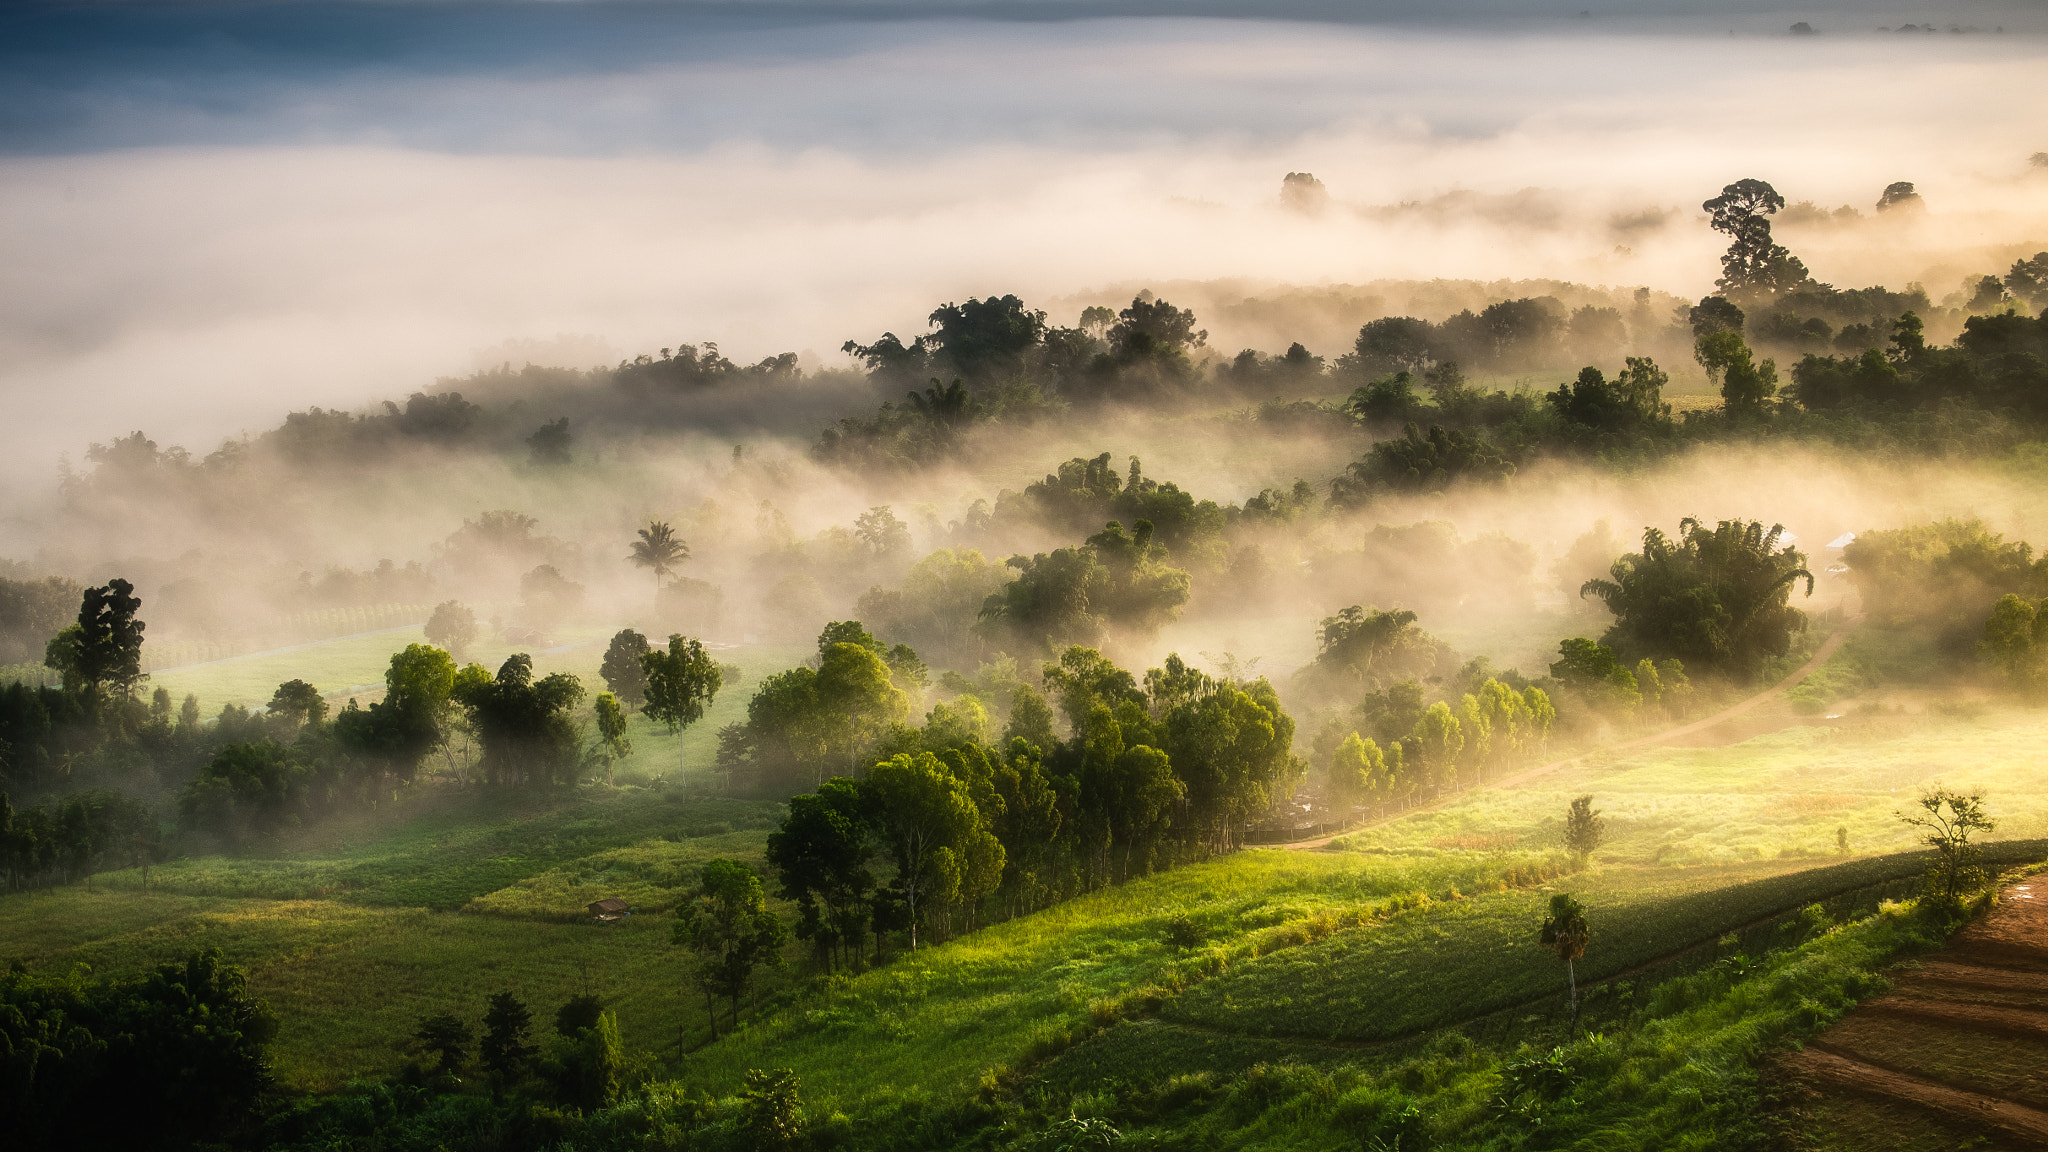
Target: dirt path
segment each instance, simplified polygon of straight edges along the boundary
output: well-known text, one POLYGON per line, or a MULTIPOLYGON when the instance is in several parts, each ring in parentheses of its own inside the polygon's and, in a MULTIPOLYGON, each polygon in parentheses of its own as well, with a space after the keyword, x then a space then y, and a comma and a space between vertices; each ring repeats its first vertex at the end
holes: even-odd
POLYGON ((1828 1088, 1901 1101, 1938 1115, 1945 1123, 1992 1129, 2008 1139, 2018 1139, 2035 1146, 2048 1147, 2048 1112, 1993 1096, 1960 1090, 1935 1081, 1901 1073, 1811 1047, 1800 1055, 1798 1062, 1801 1073, 1811 1083, 1828 1088))
POLYGON ((2048 1015, 2036 1002, 2048 977, 2048 873, 2004 889, 1995 908, 1956 936, 1940 955, 1898 975, 1891 993, 1864 1003, 1785 1064, 1812 1099, 1817 1127, 1856 1141, 1918 1146, 1924 1138, 1956 1138, 1960 1132, 1976 1132, 2009 1145, 2048 1149, 2048 1110, 2044 1110, 2031 1059, 2017 1065, 2013 1041, 2048 1042, 2048 1015), (1871 1098, 1895 1107, 1874 1110, 1858 1103, 1871 1098), (1860 1131, 1874 1124, 1883 1131, 1860 1131))
MULTIPOLYGON (((1706 730, 1736 718, 1788 691, 1820 667, 1842 646, 1853 626, 1846 625, 1829 636, 1803 665, 1770 688, 1705 718, 1650 735, 1588 751, 1527 770, 1477 787, 1484 790, 1516 786, 1584 760, 1589 756, 1644 746, 1706 730)), ((1426 805, 1412 807, 1387 818, 1361 824, 1341 832, 1306 840, 1264 845, 1257 847, 1303 850, 1323 847, 1339 836, 1390 824, 1410 816, 1435 810, 1470 793, 1458 793, 1426 805)))

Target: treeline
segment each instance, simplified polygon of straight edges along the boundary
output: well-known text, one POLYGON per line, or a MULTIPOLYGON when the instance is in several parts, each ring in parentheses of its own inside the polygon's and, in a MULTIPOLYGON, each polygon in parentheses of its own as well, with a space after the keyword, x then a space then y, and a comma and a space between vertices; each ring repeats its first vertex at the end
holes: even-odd
POLYGON ((1295 725, 1266 679, 1235 680, 1202 674, 1174 656, 1139 678, 1091 649, 1076 646, 1041 670, 1051 701, 1026 684, 1014 687, 1002 733, 989 732, 978 700, 934 707, 922 726, 893 725, 843 774, 791 799, 789 819, 770 837, 768 853, 783 895, 801 909, 797 932, 827 965, 853 962, 891 931, 942 937, 995 919, 1024 914, 1091 889, 1229 850, 1241 842, 1246 829, 1300 782, 1306 766, 1291 753, 1295 725), (961 722, 963 710, 984 723, 961 722))
POLYGON ((1949 519, 1924 525, 1864 533, 1844 549, 1844 560, 1862 597, 1868 621, 1878 627, 1924 634, 1949 660, 1984 659, 2022 693, 2037 696, 2048 683, 2048 557, 2037 557, 2029 543, 2007 540, 1978 520, 1949 519))
POLYGON ((16 967, 0 976, 0 1058, 8 1072, 0 1081, 0 1119, 16 1146, 43 1149, 176 1149, 251 1142, 261 1128, 261 1109, 276 1088, 264 1052, 277 1029, 277 1019, 248 991, 246 975, 211 949, 129 979, 96 980, 77 974, 57 978, 33 976, 16 967))
MULTIPOLYGON (((46 662, 61 674, 62 686, 0 685, 0 857, 10 887, 77 880, 110 863, 145 865, 170 847, 161 828, 171 822, 184 848, 233 850, 291 833, 345 809, 370 807, 410 785, 431 765, 486 786, 544 790, 572 787, 628 753, 624 708, 610 692, 598 694, 585 715, 586 688, 573 674, 536 675, 530 655, 514 653, 494 672, 431 644, 410 643, 388 661, 382 697, 363 708, 353 698, 338 712, 305 680, 283 682, 258 714, 230 703, 208 724, 192 695, 174 713, 171 694, 159 686, 146 702, 140 698, 145 625, 131 585, 119 579, 82 591, 77 619, 48 643, 46 662), (170 797, 165 812, 111 789, 170 797), (71 793, 43 806, 21 806, 5 799, 71 793)), ((633 654, 635 704, 672 728, 691 723, 737 671, 712 662, 701 644, 676 636, 667 649, 650 649, 643 639, 633 654)), ((458 631, 444 614, 428 630, 458 631)))

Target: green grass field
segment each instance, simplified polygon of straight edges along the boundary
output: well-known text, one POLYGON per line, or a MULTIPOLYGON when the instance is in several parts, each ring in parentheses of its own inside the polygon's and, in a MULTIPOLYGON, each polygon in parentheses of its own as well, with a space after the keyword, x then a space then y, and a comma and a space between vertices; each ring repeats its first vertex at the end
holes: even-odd
MULTIPOLYGON (((779 805, 716 799, 683 800, 679 792, 640 788, 594 789, 555 805, 455 788, 431 791, 420 802, 321 827, 294 851, 257 859, 210 856, 152 867, 146 895, 137 869, 103 874, 84 886, 0 897, 0 957, 42 968, 85 964, 103 976, 136 972, 201 947, 217 947, 250 970, 254 986, 285 1022, 274 1052, 279 1073, 292 1087, 331 1088, 353 1076, 389 1073, 404 1059, 403 1045, 423 1015, 449 1010, 474 1020, 488 994, 509 989, 526 998, 543 1018, 572 994, 593 990, 615 1006, 629 1044, 652 1052, 709 1035, 703 1002, 684 987, 687 963, 669 941, 670 918, 659 915, 694 878, 691 868, 717 855, 756 864, 779 805), (609 927, 592 924, 581 909, 602 896, 621 896, 646 912, 609 927)), ((770 989, 790 977, 771 973, 770 989)))
POLYGON ((960 1101, 1022 1069, 1049 1091, 1089 1097, 1091 1078, 1150 1083, 1251 1076, 1259 1065, 1343 1068, 1422 1058, 1450 1026, 1504 1045, 1557 1026, 1563 971, 1532 939, 1551 891, 1572 891, 1586 903, 1595 935, 1581 978, 1658 979, 1685 971, 1675 953, 1713 960, 1718 936, 1740 930, 1752 951, 1784 939, 1775 920, 1814 902, 1903 893, 1915 866, 1879 857, 1915 847, 1891 814, 1933 781, 1982 786, 2003 840, 2048 834, 2034 761, 2048 718, 2027 708, 1902 712, 1859 706, 1837 721, 1813 722, 1784 711, 1748 722, 1764 732, 1722 747, 1651 747, 1593 757, 1517 788, 1477 791, 1315 851, 1253 850, 1138 881, 923 949, 862 974, 812 977, 796 944, 736 1033, 715 1043, 664 914, 702 860, 728 855, 757 865, 778 808, 664 787, 594 785, 548 804, 437 784, 406 803, 312 828, 290 851, 173 861, 150 871, 106 873, 86 887, 0 897, 0 955, 41 969, 131 972, 203 945, 224 948, 285 1019, 274 1057, 286 1084, 314 1090, 395 1070, 420 1016, 446 1010, 475 1021, 488 994, 511 988, 546 1018, 570 994, 594 990, 615 1008, 628 1046, 655 1054, 667 1073, 715 1094, 733 1091, 749 1068, 793 1068, 815 1108, 861 1114, 881 1101, 960 1101), (1607 814, 1611 835, 1586 872, 1565 875, 1554 845, 1568 798, 1590 792, 1607 814), (625 897, 642 913, 608 928, 581 919, 581 906, 607 894, 625 897), (1184 954, 1162 942, 1167 922, 1183 913, 1207 929, 1208 943, 1184 954), (1847 827, 1851 855, 1835 856, 1836 829, 1847 827))
POLYGON ((1526 847, 1556 844, 1570 797, 1591 793, 1609 822, 1609 839, 1598 856, 1602 864, 1726 864, 1768 859, 1833 856, 1838 829, 1846 828, 1853 854, 1890 853, 1914 847, 1914 836, 1893 816, 1932 783, 1984 790, 2000 823, 1998 838, 2027 839, 2048 836, 2048 791, 2040 787, 2039 749, 2048 737, 2048 714, 2029 708, 2003 707, 1958 715, 1876 712, 1816 726, 1787 715, 1787 726, 1726 747, 1650 747, 1597 755, 1516 788, 1472 792, 1441 808, 1346 836, 1336 846, 1358 849, 1491 844, 1526 847))

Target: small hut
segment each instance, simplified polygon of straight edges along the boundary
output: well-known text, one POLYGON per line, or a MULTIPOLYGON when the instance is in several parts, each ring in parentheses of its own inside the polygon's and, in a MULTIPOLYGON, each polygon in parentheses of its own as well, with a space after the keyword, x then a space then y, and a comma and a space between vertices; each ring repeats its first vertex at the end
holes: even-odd
POLYGON ((630 915, 630 907, 624 900, 615 897, 600 900, 592 903, 587 906, 590 913, 598 923, 611 923, 630 915))

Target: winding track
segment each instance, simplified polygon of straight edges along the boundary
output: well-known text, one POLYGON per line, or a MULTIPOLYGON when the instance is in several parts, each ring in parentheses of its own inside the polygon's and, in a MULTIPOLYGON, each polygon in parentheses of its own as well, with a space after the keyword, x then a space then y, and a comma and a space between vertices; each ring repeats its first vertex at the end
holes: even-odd
MULTIPOLYGON (((1650 735, 1588 751, 1521 772, 1477 787, 1482 788, 1502 788, 1516 786, 1581 761, 1594 754, 1619 751, 1648 745, 1705 730, 1733 719, 1788 691, 1820 667, 1839 649, 1853 627, 1853 622, 1843 626, 1827 637, 1804 664, 1773 686, 1705 718, 1650 735)), ((1339 836, 1386 825, 1415 814, 1434 810, 1467 794, 1460 792, 1377 821, 1367 822, 1341 832, 1305 840, 1257 846, 1287 850, 1305 850, 1323 847, 1339 836)))

